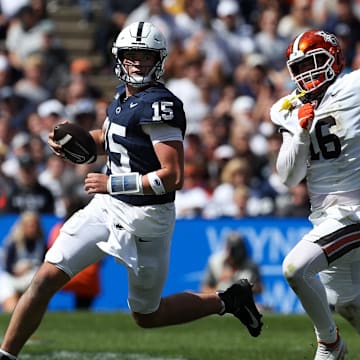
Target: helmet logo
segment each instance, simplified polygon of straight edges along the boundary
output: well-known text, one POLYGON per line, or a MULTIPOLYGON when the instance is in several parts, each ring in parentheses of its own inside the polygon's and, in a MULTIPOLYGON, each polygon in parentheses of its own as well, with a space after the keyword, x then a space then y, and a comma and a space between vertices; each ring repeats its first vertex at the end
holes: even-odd
POLYGON ((332 34, 322 31, 320 31, 316 34, 322 36, 325 42, 329 42, 334 46, 338 45, 336 37, 332 34))

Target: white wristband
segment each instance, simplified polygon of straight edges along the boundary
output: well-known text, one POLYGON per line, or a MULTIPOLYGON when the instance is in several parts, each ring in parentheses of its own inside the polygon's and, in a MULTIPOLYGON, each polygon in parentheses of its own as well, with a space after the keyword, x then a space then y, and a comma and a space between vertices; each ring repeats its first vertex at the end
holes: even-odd
POLYGON ((143 194, 142 180, 142 176, 136 172, 131 173, 127 173, 119 175, 110 175, 107 182, 107 189, 108 193, 113 195, 124 194, 143 194))
POLYGON ((147 174, 149 184, 156 195, 162 195, 166 193, 166 191, 162 182, 159 176, 157 175, 155 171, 147 174))

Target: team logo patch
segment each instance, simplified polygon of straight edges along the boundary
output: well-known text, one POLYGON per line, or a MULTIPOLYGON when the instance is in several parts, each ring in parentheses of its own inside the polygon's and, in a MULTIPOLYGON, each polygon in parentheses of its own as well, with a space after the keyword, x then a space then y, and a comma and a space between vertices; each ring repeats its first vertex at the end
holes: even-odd
POLYGON ((332 34, 327 33, 323 31, 318 31, 317 34, 323 37, 324 41, 329 42, 333 45, 335 46, 339 44, 338 43, 336 37, 332 34))

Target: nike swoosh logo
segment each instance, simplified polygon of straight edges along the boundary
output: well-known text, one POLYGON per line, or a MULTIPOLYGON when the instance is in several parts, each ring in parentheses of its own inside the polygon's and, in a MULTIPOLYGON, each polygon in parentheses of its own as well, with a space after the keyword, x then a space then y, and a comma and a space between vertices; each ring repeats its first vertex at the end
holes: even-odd
POLYGON ((137 106, 139 104, 137 103, 130 103, 130 108, 133 108, 137 106))
POLYGON ((253 328, 257 328, 259 326, 259 322, 253 314, 249 309, 248 307, 244 306, 245 309, 248 313, 251 319, 251 323, 250 321, 249 326, 253 328))
POLYGON ((85 156, 75 153, 65 148, 62 148, 62 151, 66 154, 68 154, 76 159, 80 162, 86 161, 85 160, 85 156))

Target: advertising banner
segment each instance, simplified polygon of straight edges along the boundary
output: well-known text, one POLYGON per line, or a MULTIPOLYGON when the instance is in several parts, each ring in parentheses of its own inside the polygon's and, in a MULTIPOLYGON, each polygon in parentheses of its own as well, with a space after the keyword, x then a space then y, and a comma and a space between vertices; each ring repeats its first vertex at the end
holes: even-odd
MULTIPOLYGON (((223 247, 227 233, 234 231, 240 232, 244 237, 251 257, 260 267, 261 274, 264 287, 263 293, 256 299, 259 304, 277 313, 299 313, 303 312, 301 305, 283 277, 281 268, 283 259, 290 250, 312 226, 307 219, 287 218, 247 218, 245 219, 223 219, 209 220, 201 219, 181 220, 177 221, 173 238, 169 274, 164 291, 164 296, 186 290, 198 291, 209 256, 223 247)), ((101 293, 96 300, 93 309, 98 311, 127 310, 127 275, 124 267, 116 263, 112 257, 106 257, 101 266, 101 293)), ((60 292, 51 302, 50 309, 72 310, 73 306, 71 294, 60 292)), ((16 218, 17 217, 3 215, 0 219, 0 245, 16 218)), ((42 222, 46 233, 59 219, 49 216, 42 216, 42 222)))

